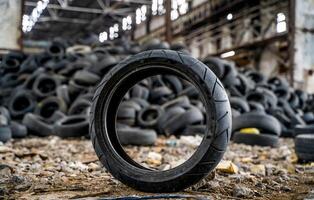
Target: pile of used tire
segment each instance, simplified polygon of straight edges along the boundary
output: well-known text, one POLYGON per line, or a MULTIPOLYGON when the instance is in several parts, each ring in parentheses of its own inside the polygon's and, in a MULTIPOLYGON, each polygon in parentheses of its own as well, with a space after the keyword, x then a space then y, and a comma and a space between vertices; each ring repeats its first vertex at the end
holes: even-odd
MULTIPOLYGON (((275 147, 278 143, 279 136, 286 137, 293 137, 296 135, 309 132, 314 133, 313 125, 314 119, 313 95, 297 89, 290 87, 286 79, 275 77, 266 78, 262 73, 249 69, 243 69, 237 70, 233 63, 213 57, 209 57, 203 60, 203 61, 221 80, 229 94, 233 115, 233 142, 242 143, 251 145, 270 146, 275 147)), ((300 138, 305 136, 297 136, 296 145, 299 143, 300 138)), ((313 145, 313 141, 307 143, 313 145)), ((306 136, 307 138, 313 136, 306 136)))
POLYGON ((120 105, 117 113, 118 129, 118 136, 122 144, 142 144, 149 145, 154 143, 158 135, 163 135, 168 136, 173 135, 177 136, 182 135, 187 135, 204 134, 206 127, 205 123, 206 113, 202 101, 200 101, 199 94, 193 85, 173 75, 159 75, 145 79, 133 87, 131 89, 127 94, 124 101, 120 105))
MULTIPOLYGON (((63 137, 79 137, 88 135, 88 119, 89 110, 94 91, 101 78, 120 61, 128 56, 145 50, 158 49, 169 49, 188 52, 187 48, 181 44, 170 45, 165 42, 153 40, 142 46, 124 40, 115 40, 90 47, 83 45, 69 46, 65 41, 54 41, 41 53, 30 55, 16 52, 12 52, 4 56, 0 65, 0 106, 0 141, 5 142, 12 137, 19 138, 30 134, 39 136, 56 135, 63 137)), ((234 63, 214 57, 208 57, 202 61, 219 77, 228 92, 233 114, 233 141, 241 143, 266 146, 277 146, 279 136, 288 137, 294 137, 296 133, 295 128, 299 126, 306 126, 314 123, 314 96, 301 91, 291 88, 286 79, 275 77, 267 78, 263 74, 251 69, 237 69, 234 63), (254 134, 248 134, 249 129, 253 130, 254 134)), ((154 117, 164 114, 164 104, 169 104, 169 95, 173 101, 185 102, 203 112, 196 91, 175 77, 167 76, 160 77, 137 84, 129 93, 128 102, 124 102, 121 107, 122 111, 118 112, 119 133, 135 131, 124 127, 134 126, 138 127, 136 132, 146 132, 166 134, 172 134, 178 130, 182 132, 202 132, 204 128, 203 124, 199 123, 193 127, 180 127, 175 131, 170 131, 166 128, 159 127, 158 123, 152 119, 145 121, 147 113, 153 113, 154 117)), ((174 113, 187 112, 187 106, 180 110, 176 104, 174 113)))
MULTIPOLYGON (((142 51, 160 48, 187 51, 184 45, 178 44, 170 46, 165 42, 161 42, 154 40, 146 45, 140 46, 127 41, 119 40, 102 43, 94 46, 78 45, 70 46, 66 42, 59 40, 55 40, 46 48, 44 52, 30 55, 26 55, 20 52, 12 52, 2 57, 0 67, 0 141, 5 142, 12 138, 22 138, 28 135, 44 136, 55 135, 59 136, 63 138, 88 136, 89 121, 89 110, 96 86, 103 76, 119 62, 128 56, 142 51)), ((137 85, 131 90, 131 97, 137 101, 137 106, 136 109, 143 108, 145 98, 153 101, 165 102, 167 94, 174 92, 167 87, 149 88, 137 85)), ((175 77, 169 77, 165 76, 162 81, 163 85, 165 83, 175 84, 173 89, 177 92, 188 92, 175 77)), ((121 115, 133 115, 133 106, 127 108, 127 104, 131 102, 126 102, 124 106, 124 111, 117 114, 120 119, 121 115)), ((139 118, 142 129, 153 125, 145 125, 145 119, 139 118)), ((150 106, 141 112, 157 108, 156 106, 150 106)), ((153 132, 148 133, 142 130, 141 133, 152 136, 153 132)), ((121 128, 121 133, 133 130, 121 128)), ((130 143, 127 138, 129 136, 125 136, 124 143, 130 143)), ((190 101, 182 97, 183 104, 190 101)), ((130 123, 129 119, 124 119, 124 121, 130 123)))

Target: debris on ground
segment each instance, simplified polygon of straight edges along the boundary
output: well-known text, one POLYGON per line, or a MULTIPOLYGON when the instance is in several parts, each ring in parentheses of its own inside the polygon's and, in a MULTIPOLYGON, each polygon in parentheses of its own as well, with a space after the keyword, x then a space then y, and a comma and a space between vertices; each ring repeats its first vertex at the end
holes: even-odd
MULTIPOLYGON (((46 138, 31 138, 16 140, 0 145, 0 198, 25 199, 62 199, 96 197, 123 197, 131 195, 142 196, 149 196, 149 194, 136 191, 124 185, 111 176, 100 164, 89 140, 75 139, 66 140, 53 136, 46 138)), ((262 147, 231 143, 225 155, 222 163, 210 174, 203 181, 181 193, 185 195, 197 195, 210 196, 214 199, 250 198, 259 199, 310 199, 314 186, 314 163, 302 164, 294 163, 292 158, 294 154, 293 139, 281 139, 279 148, 262 147), (233 173, 229 173, 219 168, 223 166, 231 167, 233 173)), ((175 138, 165 141, 165 138, 159 138, 154 147, 127 147, 126 149, 138 158, 152 163, 158 170, 166 170, 172 167, 163 164, 167 162, 177 165, 187 158, 187 152, 193 153, 195 149, 186 145, 179 146, 186 141, 175 138)))

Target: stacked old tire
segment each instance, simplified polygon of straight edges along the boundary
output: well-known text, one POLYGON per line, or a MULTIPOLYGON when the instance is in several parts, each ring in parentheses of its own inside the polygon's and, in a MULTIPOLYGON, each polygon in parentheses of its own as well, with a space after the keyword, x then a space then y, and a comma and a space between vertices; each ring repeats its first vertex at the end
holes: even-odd
MULTIPOLYGON (((272 77, 268 78, 258 71, 251 69, 237 69, 234 63, 214 57, 208 57, 202 61, 220 78, 229 93, 233 116, 233 134, 232 138, 234 142, 252 145, 269 146, 274 147, 278 145, 278 140, 280 136, 285 137, 292 137, 300 131, 298 127, 306 127, 307 130, 314 123, 313 106, 313 95, 307 93, 301 90, 293 89, 285 78, 279 77, 272 77), (248 129, 254 130, 258 128, 258 131, 247 132, 248 129)), ((296 145, 300 139, 298 139, 306 136, 296 136, 296 145)))
MULTIPOLYGON (((26 54, 19 52, 11 52, 1 57, 0 70, 0 141, 5 142, 12 138, 22 138, 28 135, 43 136, 56 135, 63 138, 89 136, 89 115, 91 102, 96 88, 102 77, 106 74, 119 62, 130 55, 152 49, 173 49, 187 51, 185 45, 177 44, 171 46, 167 43, 154 40, 142 46, 123 40, 118 40, 102 43, 97 43, 92 46, 76 45, 60 40, 55 40, 47 46, 43 52, 34 54, 26 54)), ((119 119, 121 123, 119 127, 121 134, 132 132, 148 135, 151 143, 155 138, 156 131, 161 129, 155 124, 148 124, 141 116, 154 109, 163 114, 162 119, 165 117, 163 104, 167 101, 170 93, 175 94, 186 102, 186 89, 176 77, 166 76, 154 81, 154 85, 137 84, 129 93, 130 99, 122 105, 123 109, 119 116, 126 119, 119 119), (128 126, 136 124, 138 131, 131 130, 128 126)), ((200 112, 197 106, 199 102, 188 102, 189 106, 200 112)), ((131 139, 125 138, 123 143, 132 143, 131 139)), ((183 130, 186 127, 178 127, 183 130)))
MULTIPOLYGON (((100 80, 118 63, 128 56, 142 51, 156 49, 171 49, 188 53, 186 46, 182 44, 169 44, 155 39, 141 46, 125 40, 118 40, 95 44, 91 46, 70 44, 65 41, 55 40, 41 53, 27 55, 19 52, 12 52, 2 57, 0 68, 0 141, 5 142, 12 138, 22 138, 28 135, 46 136, 57 135, 64 138, 88 136, 88 121, 90 107, 94 92, 100 80)), ((203 61, 218 77, 228 92, 233 114, 233 141, 240 143, 267 146, 277 146, 279 137, 293 137, 307 133, 314 121, 314 96, 298 89, 293 89, 284 77, 267 77, 255 70, 237 68, 234 63, 215 57, 207 57, 203 61), (246 131, 251 129, 259 129, 252 134, 246 131)), ((147 139, 139 143, 150 144, 155 140, 157 134, 170 135, 203 133, 205 128, 203 119, 205 115, 202 104, 197 95, 197 91, 177 78, 169 75, 151 78, 135 85, 128 93, 118 112, 118 134, 123 135, 122 143, 138 143, 139 140, 127 138, 128 133, 139 134, 138 137, 147 139), (185 123, 169 123, 182 121, 185 123)))
POLYGON ((125 57, 132 48, 126 49, 114 47, 113 44, 106 44, 92 48, 88 46, 80 45, 70 45, 63 41, 57 40, 51 43, 42 53, 27 55, 20 52, 12 52, 2 57, 0 68, 0 72, 1 76, 0 83, 1 90, 0 95, 0 117, 1 121, 0 130, 0 141, 5 142, 12 138, 22 138, 28 135, 44 136, 55 135, 65 138, 68 137, 75 137, 88 136, 89 119, 88 115, 94 89, 103 75, 115 65, 121 57, 125 57))

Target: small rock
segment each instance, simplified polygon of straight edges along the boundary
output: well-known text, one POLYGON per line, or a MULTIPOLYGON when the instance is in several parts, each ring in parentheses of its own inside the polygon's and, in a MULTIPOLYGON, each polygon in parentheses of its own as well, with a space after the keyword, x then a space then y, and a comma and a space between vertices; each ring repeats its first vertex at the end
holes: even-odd
POLYGON ((250 170, 253 174, 265 176, 266 174, 266 169, 264 165, 258 164, 260 165, 252 165, 250 168, 250 170))
POLYGON ((239 170, 238 168, 233 162, 229 161, 221 161, 218 165, 216 169, 219 171, 226 173, 233 174, 237 174, 239 170))
POLYGON ((9 165, 0 164, 0 177, 7 177, 11 175, 12 175, 13 171, 12 167, 8 166, 9 165))
POLYGON ((207 183, 209 184, 207 185, 209 190, 215 190, 220 187, 220 186, 219 182, 215 181, 211 181, 207 183))
POLYGON ((5 146, 0 146, 0 153, 4 153, 13 152, 13 149, 10 148, 5 146))
POLYGON ((253 193, 254 192, 250 189, 244 186, 241 186, 237 185, 233 190, 233 196, 236 197, 245 198, 250 197, 253 193))
POLYGON ((147 156, 147 163, 149 164, 156 165, 160 165, 162 160, 162 155, 158 153, 154 152, 149 152, 147 156))
POLYGON ((290 187, 286 186, 282 186, 281 189, 283 191, 288 192, 292 190, 290 187))
POLYGON ((265 190, 266 188, 265 184, 260 182, 258 182, 255 186, 260 188, 261 190, 265 190))
POLYGON ((313 200, 314 198, 314 190, 313 190, 303 199, 306 200, 313 200))
POLYGON ((89 163, 91 164, 88 164, 88 167, 89 171, 97 171, 101 169, 101 167, 97 164, 93 163, 89 163))
POLYGON ((187 145, 193 147, 198 147, 203 139, 201 136, 197 135, 195 136, 181 136, 179 142, 181 143, 179 144, 187 145))

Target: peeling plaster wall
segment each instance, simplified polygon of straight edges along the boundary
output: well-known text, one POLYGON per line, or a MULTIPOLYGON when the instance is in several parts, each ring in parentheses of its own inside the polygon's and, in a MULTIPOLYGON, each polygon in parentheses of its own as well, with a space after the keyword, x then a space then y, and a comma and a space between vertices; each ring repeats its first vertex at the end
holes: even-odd
POLYGON ((21 27, 22 21, 22 0, 0 0, 0 11, 1 15, 0 20, 0 49, 16 50, 20 50, 21 48, 21 38, 22 34, 21 27))
POLYGON ((314 70, 314 0, 295 0, 296 4, 295 29, 295 36, 294 34, 295 40, 294 47, 295 51, 294 60, 294 77, 295 85, 303 85, 303 88, 309 91, 314 91, 314 86, 313 75, 307 77, 306 71, 310 70, 314 70))

